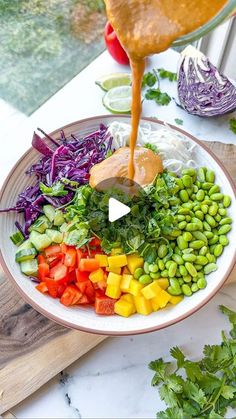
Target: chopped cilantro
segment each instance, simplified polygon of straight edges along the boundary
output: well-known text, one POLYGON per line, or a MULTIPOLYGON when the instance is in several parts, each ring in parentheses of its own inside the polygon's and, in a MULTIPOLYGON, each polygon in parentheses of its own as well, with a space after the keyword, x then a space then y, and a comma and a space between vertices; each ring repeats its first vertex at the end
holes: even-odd
POLYGON ((166 70, 162 68, 160 68, 159 70, 158 68, 158 73, 160 77, 160 78, 165 79, 167 79, 172 82, 172 81, 176 81, 177 79, 177 73, 171 72, 166 70))
POLYGON ((183 125, 183 120, 178 118, 175 118, 175 123, 179 125, 183 125))
POLYGON ((236 118, 231 118, 229 121, 230 129, 235 135, 236 133, 236 118))

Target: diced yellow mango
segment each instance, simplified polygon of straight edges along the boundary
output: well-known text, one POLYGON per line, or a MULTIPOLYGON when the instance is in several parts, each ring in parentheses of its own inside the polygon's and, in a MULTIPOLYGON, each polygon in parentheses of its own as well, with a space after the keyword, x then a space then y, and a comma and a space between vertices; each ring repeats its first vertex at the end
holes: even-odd
POLYGON ((123 274, 131 274, 127 266, 126 265, 123 269, 123 274))
POLYGON ((123 294, 120 298, 120 300, 123 300, 129 302, 131 305, 132 303, 132 313, 135 313, 136 311, 134 300, 134 297, 130 294, 123 294))
POLYGON ((154 297, 154 298, 150 300, 152 306, 152 310, 155 312, 159 310, 160 308, 159 301, 157 297, 154 297))
POLYGON ((115 285, 108 284, 106 290, 105 294, 109 297, 115 299, 119 299, 121 295, 121 291, 119 286, 115 285))
POLYGON ((120 286, 122 292, 129 292, 130 283, 133 278, 133 276, 129 274, 123 274, 122 277, 121 281, 120 286))
POLYGON ((115 302, 114 309, 115 313, 124 317, 129 317, 132 313, 133 315, 133 309, 132 304, 127 301, 119 299, 116 303, 115 302))
POLYGON ((121 248, 114 248, 111 250, 111 254, 112 256, 122 254, 123 253, 123 249, 121 248))
POLYGON ((162 290, 162 288, 158 285, 157 281, 153 281, 153 282, 146 286, 141 290, 141 292, 146 299, 151 299, 157 296, 162 290))
POLYGON ((137 313, 144 315, 149 315, 152 311, 152 306, 150 301, 145 299, 143 296, 136 296, 134 297, 135 305, 137 313))
POLYGON ((164 290, 160 290, 162 291, 156 296, 157 301, 160 307, 160 308, 164 308, 170 300, 171 299, 171 295, 164 290))
POLYGON ((135 271, 137 268, 143 267, 144 262, 143 258, 136 254, 132 254, 127 256, 127 261, 128 268, 132 275, 135 271))
POLYGON ((127 265, 127 256, 124 254, 120 255, 110 256, 108 258, 108 263, 110 268, 120 268, 127 265))
POLYGON ((172 304, 175 305, 179 303, 183 300, 183 296, 171 296, 170 300, 168 301, 172 304))
POLYGON ((118 286, 120 289, 120 285, 122 277, 121 275, 111 272, 108 275, 107 280, 107 284, 110 285, 118 286))
POLYGON ((97 260, 98 260, 100 267, 107 267, 108 265, 108 259, 107 255, 97 254, 95 256, 96 261, 97 260))
POLYGON ((91 272, 89 275, 89 279, 94 283, 101 281, 103 281, 104 277, 104 273, 102 269, 100 268, 95 271, 91 272))
POLYGON ((134 296, 136 296, 140 295, 141 290, 144 286, 138 281, 134 279, 131 279, 130 283, 129 292, 131 294, 134 296))
POLYGON ((165 290, 169 287, 169 282, 168 278, 160 278, 154 281, 157 282, 160 287, 165 290))
POLYGON ((106 267, 106 271, 108 272, 112 272, 117 274, 121 274, 121 268, 120 267, 116 268, 114 268, 106 267))

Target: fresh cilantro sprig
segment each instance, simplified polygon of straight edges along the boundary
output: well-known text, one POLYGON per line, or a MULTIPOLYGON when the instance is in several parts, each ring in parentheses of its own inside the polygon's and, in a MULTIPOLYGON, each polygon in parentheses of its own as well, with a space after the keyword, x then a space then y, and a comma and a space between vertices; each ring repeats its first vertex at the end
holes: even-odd
POLYGON ((182 127, 183 123, 183 120, 178 118, 175 118, 175 122, 177 125, 181 125, 182 127))
POLYGON ((159 88, 155 89, 148 89, 146 93, 145 94, 145 98, 148 100, 153 100, 158 104, 164 106, 165 106, 169 104, 171 100, 171 97, 165 92, 161 92, 159 88))
POLYGON ((160 68, 157 70, 160 77, 160 78, 165 79, 167 79, 172 82, 173 81, 177 81, 177 73, 172 72, 168 71, 163 68, 160 68))
POLYGON ((229 121, 230 130, 235 134, 236 134, 236 118, 231 118, 229 121))
POLYGON ((157 413, 157 419, 191 419, 195 418, 220 419, 224 418, 228 407, 236 407, 236 313, 224 306, 220 306, 220 310, 228 317, 231 324, 230 337, 226 336, 225 332, 222 332, 222 341, 220 345, 205 345, 202 359, 197 362, 189 361, 179 347, 175 347, 170 350, 170 354, 175 362, 175 366, 170 362, 164 362, 162 358, 150 363, 149 368, 155 372, 152 382, 152 386, 159 386, 159 393, 161 398, 168 406, 166 410, 157 413))
POLYGON ((158 69, 153 69, 152 71, 145 73, 143 78, 142 87, 147 89, 145 93, 145 99, 155 101, 158 105, 165 106, 169 104, 171 100, 171 97, 166 92, 162 92, 160 86, 160 78, 163 79, 167 79, 170 81, 176 81, 177 77, 176 73, 173 73, 162 68, 158 69))
POLYGON ((69 191, 65 190, 65 186, 62 182, 58 181, 59 182, 55 182, 52 186, 48 186, 41 182, 40 183, 39 187, 41 192, 45 195, 54 197, 63 196, 64 196, 68 194, 68 192, 69 191))

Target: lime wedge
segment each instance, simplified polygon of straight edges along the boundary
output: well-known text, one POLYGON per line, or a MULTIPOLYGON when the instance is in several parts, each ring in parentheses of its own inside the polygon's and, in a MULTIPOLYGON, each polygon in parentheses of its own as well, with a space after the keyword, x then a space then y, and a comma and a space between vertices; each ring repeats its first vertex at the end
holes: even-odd
POLYGON ((111 89, 107 92, 103 98, 103 104, 110 112, 118 114, 121 113, 129 113, 131 110, 131 87, 129 86, 118 86, 120 87, 115 87, 111 89))
POLYGON ((119 86, 130 86, 131 84, 131 74, 125 73, 114 73, 104 76, 103 76, 95 82, 95 83, 100 86, 103 90, 108 91, 113 88, 119 86))

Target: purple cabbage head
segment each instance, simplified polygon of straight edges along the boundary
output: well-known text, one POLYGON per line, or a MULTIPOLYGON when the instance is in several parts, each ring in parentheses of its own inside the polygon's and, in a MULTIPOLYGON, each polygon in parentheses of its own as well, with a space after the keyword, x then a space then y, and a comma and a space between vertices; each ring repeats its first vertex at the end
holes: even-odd
POLYGON ((221 74, 218 70, 209 60, 206 56, 192 46, 188 46, 181 54, 178 72, 178 94, 180 105, 189 113, 195 115, 207 117, 222 115, 232 112, 236 109, 236 87, 230 82, 228 78, 221 74))

